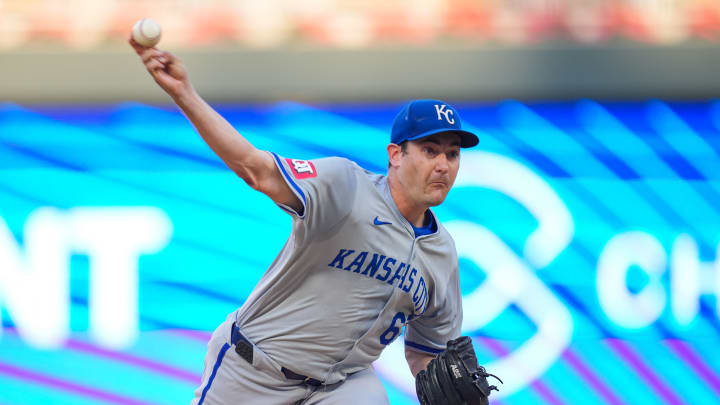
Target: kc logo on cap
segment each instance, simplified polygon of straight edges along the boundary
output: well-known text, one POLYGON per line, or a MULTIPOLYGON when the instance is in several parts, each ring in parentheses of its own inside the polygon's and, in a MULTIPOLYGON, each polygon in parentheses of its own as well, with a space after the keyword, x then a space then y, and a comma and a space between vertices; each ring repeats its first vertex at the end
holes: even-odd
POLYGON ((437 114, 438 120, 443 120, 443 116, 447 122, 451 125, 455 123, 455 122, 454 118, 449 117, 454 115, 454 111, 451 109, 447 109, 447 105, 445 104, 440 105, 438 104, 434 104, 437 114))
POLYGON ((461 140, 460 147, 465 148, 475 146, 479 141, 477 136, 471 132, 462 129, 461 120, 456 110, 450 105, 442 101, 429 99, 430 100, 415 100, 405 105, 394 119, 391 135, 391 143, 398 144, 407 141, 415 140, 437 134, 450 133, 460 136, 461 140))

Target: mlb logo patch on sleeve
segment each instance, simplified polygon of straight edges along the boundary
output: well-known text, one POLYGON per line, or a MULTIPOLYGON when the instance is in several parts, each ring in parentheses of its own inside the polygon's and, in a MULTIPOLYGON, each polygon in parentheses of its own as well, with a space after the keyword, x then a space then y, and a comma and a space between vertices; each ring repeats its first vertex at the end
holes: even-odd
POLYGON ((287 162, 292 171, 293 175, 296 179, 304 179, 309 178, 316 177, 317 173, 315 167, 312 162, 306 160, 292 159, 286 159, 287 162))

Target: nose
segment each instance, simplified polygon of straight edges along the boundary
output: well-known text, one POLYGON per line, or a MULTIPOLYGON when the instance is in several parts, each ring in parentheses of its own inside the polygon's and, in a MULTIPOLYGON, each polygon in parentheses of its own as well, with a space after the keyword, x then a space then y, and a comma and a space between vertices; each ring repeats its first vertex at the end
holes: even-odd
POLYGON ((448 161, 447 157, 444 153, 440 153, 437 158, 435 166, 435 170, 439 172, 447 172, 449 169, 448 161))

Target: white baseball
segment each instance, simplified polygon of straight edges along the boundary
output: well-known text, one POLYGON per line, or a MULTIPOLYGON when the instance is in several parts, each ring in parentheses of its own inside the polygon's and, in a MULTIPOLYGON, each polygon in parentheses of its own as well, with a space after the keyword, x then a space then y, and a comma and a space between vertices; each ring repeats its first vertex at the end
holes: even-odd
POLYGON ((157 22, 149 18, 144 18, 138 21, 137 21, 132 30, 132 36, 135 42, 144 47, 153 47, 158 43, 161 37, 161 27, 157 22))

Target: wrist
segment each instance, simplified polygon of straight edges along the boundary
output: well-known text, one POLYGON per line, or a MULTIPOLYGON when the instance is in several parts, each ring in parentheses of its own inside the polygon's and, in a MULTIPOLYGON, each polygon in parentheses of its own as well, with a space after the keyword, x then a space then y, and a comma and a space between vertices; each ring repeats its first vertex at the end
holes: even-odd
POLYGON ((186 85, 188 86, 183 87, 181 91, 171 94, 170 93, 171 97, 178 106, 182 109, 190 108, 200 100, 200 96, 190 84, 186 85))

